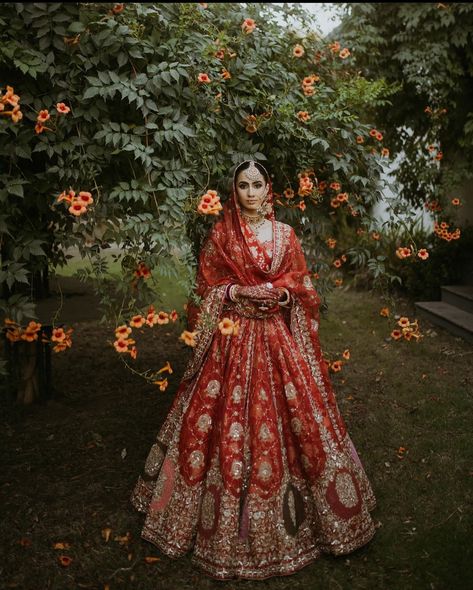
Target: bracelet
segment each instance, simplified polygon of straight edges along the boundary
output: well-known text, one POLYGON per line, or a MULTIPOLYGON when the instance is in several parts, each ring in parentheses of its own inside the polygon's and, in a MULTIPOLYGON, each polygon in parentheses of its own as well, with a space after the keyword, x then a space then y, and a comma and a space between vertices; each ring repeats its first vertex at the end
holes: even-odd
POLYGON ((291 298, 290 293, 286 288, 282 287, 280 287, 284 292, 286 295, 286 296, 285 300, 281 301, 277 301, 280 306, 285 306, 289 304, 291 298))
POLYGON ((233 302, 235 302, 237 301, 236 294, 236 289, 238 286, 237 284, 233 284, 229 287, 228 292, 229 299, 233 302))

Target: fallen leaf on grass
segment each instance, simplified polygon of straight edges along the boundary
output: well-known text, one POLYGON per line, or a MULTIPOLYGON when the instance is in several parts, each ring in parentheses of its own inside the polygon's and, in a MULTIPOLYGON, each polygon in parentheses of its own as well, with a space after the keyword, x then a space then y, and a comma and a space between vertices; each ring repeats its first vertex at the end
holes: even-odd
POLYGON ((60 563, 63 567, 68 567, 72 562, 72 558, 68 556, 64 555, 57 556, 60 563))
POLYGON ((70 548, 70 544, 66 542, 58 542, 53 545, 53 547, 54 549, 61 550, 69 549, 70 548))
POLYGON ((27 538, 23 538, 17 541, 18 543, 19 544, 24 547, 28 547, 32 545, 32 543, 31 539, 27 538))
POLYGON ((108 542, 111 534, 112 530, 111 528, 106 528, 102 529, 102 536, 106 542, 108 542))
POLYGON ((131 541, 131 533, 127 531, 126 535, 122 536, 116 536, 114 537, 114 541, 117 541, 120 545, 128 544, 129 541, 131 541))
POLYGON ((397 456, 399 459, 403 459, 404 457, 404 453, 407 449, 406 448, 401 446, 398 450, 397 452, 397 456))
POLYGON ((146 563, 151 564, 155 563, 161 560, 160 559, 159 557, 150 556, 146 556, 144 559, 146 563))

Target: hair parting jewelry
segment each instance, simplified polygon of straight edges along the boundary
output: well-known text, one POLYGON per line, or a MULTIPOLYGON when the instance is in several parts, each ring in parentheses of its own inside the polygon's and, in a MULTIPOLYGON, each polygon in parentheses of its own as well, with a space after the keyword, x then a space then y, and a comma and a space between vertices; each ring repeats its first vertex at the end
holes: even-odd
POLYGON ((250 161, 250 165, 245 171, 247 175, 250 180, 257 180, 261 174, 261 173, 256 166, 254 161, 250 161))

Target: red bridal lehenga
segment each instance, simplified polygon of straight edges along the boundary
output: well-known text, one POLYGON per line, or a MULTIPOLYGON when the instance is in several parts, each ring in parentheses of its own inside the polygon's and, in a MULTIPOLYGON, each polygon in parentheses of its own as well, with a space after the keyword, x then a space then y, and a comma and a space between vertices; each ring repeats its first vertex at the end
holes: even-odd
POLYGON ((291 226, 275 220, 272 210, 267 216, 273 222, 273 241, 261 244, 241 216, 234 192, 223 208, 223 219, 216 222, 200 254, 197 293, 203 298, 198 313, 190 311, 190 323, 198 332, 197 343, 169 412, 151 448, 131 496, 132 505, 146 516, 140 536, 173 558, 192 550, 192 562, 217 579, 242 578, 257 579, 294 573, 323 554, 344 555, 368 543, 377 530, 370 514, 376 504, 374 493, 341 416, 321 350, 318 336, 320 299, 311 282, 300 243, 291 226), (288 289, 292 298, 288 307, 277 306, 264 312, 251 303, 233 302, 225 297, 228 284, 257 285, 268 283, 288 289), (239 335, 223 335, 216 325, 223 316, 240 321, 239 335))

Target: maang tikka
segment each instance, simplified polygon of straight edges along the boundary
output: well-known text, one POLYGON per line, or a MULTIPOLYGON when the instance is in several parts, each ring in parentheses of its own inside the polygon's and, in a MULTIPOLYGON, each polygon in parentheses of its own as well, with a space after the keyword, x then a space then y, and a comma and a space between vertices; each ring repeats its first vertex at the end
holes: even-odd
POLYGON ((250 180, 256 180, 261 173, 256 166, 254 161, 250 161, 250 166, 245 171, 250 180))

